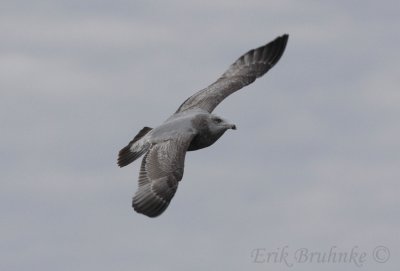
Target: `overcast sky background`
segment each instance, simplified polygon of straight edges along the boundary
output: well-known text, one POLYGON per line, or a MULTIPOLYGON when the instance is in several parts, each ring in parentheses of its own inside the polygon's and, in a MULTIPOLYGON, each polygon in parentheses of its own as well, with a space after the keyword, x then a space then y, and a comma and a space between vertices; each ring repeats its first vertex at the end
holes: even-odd
POLYGON ((2 0, 0 12, 0 118, 1 129, 0 162, 0 205, 1 215, 0 270, 19 270, 148 270, 398 270, 400 249, 400 142, 399 37, 400 9, 398 1, 230 1, 226 0, 200 1, 93 1, 63 0, 50 1, 2 0), (120 170, 116 165, 116 154, 144 126, 154 127, 164 121, 186 98, 215 80, 238 57, 250 49, 263 45, 283 33, 290 33, 287 49, 279 63, 264 77, 226 99, 214 112, 236 123, 238 130, 227 132, 213 147, 187 154, 184 177, 170 206, 162 216, 152 219, 135 213, 131 207, 131 198, 136 190, 139 162, 120 170), (353 248, 368 253, 361 269, 353 263, 341 264, 295 263, 295 251, 300 248, 324 252, 334 246, 340 251, 348 252, 353 248), (279 251, 286 246, 292 269, 282 263, 254 263, 254 249, 263 248, 267 252, 279 251), (372 254, 375 247, 383 245, 389 249, 391 257, 386 263, 376 263, 372 254))

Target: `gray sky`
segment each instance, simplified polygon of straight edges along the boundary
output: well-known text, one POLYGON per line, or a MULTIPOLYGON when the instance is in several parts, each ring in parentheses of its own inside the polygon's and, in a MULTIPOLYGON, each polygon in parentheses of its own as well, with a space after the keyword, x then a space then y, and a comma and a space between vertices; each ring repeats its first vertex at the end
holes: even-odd
MULTIPOLYGON (((309 1, 125 1, 91 1, 63 0, 49 1, 5 0, 0 11, 0 123, 2 128, 0 150, 1 270, 167 270, 395 270, 399 265, 400 152, 399 29, 400 22, 398 1, 332 1, 328 3, 309 1), (131 207, 131 198, 136 188, 139 162, 121 170, 116 165, 116 153, 144 126, 156 126, 173 113, 184 99, 215 80, 235 59, 248 50, 266 43, 285 32, 291 34, 287 49, 281 60, 267 75, 228 98, 215 112, 237 124, 239 130, 226 133, 213 147, 187 154, 184 178, 170 206, 162 216, 152 219, 135 213, 131 207), (300 263, 295 252, 302 248, 317 252, 327 252, 334 247, 339 252, 348 252, 352 249, 367 253, 361 269, 353 263, 300 263), (255 249, 261 248, 264 253, 280 251, 285 247, 293 267, 264 258, 264 263, 255 263, 255 249), (378 263, 372 252, 378 246, 386 246, 392 256, 384 263, 378 263)), ((378 260, 384 257, 385 250, 377 251, 378 260)))

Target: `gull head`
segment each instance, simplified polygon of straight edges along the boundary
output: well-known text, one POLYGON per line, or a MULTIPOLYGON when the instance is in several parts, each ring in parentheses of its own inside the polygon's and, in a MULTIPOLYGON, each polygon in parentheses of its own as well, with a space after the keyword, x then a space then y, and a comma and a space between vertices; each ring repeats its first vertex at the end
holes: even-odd
POLYGON ((218 134, 218 133, 222 133, 229 129, 236 130, 236 125, 218 116, 210 114, 209 123, 208 121, 209 126, 209 130, 213 133, 218 134))

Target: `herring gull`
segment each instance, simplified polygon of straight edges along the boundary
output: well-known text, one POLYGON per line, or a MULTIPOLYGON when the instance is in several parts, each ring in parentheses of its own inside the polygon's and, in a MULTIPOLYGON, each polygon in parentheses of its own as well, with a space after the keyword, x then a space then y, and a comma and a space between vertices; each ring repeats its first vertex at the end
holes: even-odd
POLYGON ((212 113, 215 107, 229 95, 251 83, 263 75, 279 61, 285 49, 289 36, 285 34, 265 45, 250 51, 243 55, 230 66, 221 77, 209 86, 199 91, 183 102, 175 113, 159 126, 155 128, 143 127, 127 146, 120 150, 118 157, 118 166, 124 167, 144 155, 140 169, 138 184, 138 189, 133 198, 132 205, 135 211, 150 217, 157 217, 165 211, 177 190, 178 184, 182 180, 184 169, 184 163, 186 152, 200 149, 210 146, 215 142, 229 129, 236 129, 235 125, 212 113))

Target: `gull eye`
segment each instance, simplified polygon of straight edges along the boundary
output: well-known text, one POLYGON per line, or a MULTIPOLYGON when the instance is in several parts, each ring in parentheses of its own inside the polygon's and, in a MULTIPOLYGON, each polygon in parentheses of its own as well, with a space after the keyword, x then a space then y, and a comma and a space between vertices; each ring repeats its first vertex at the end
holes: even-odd
POLYGON ((217 118, 213 120, 217 123, 221 123, 222 121, 222 119, 218 118, 217 118))

